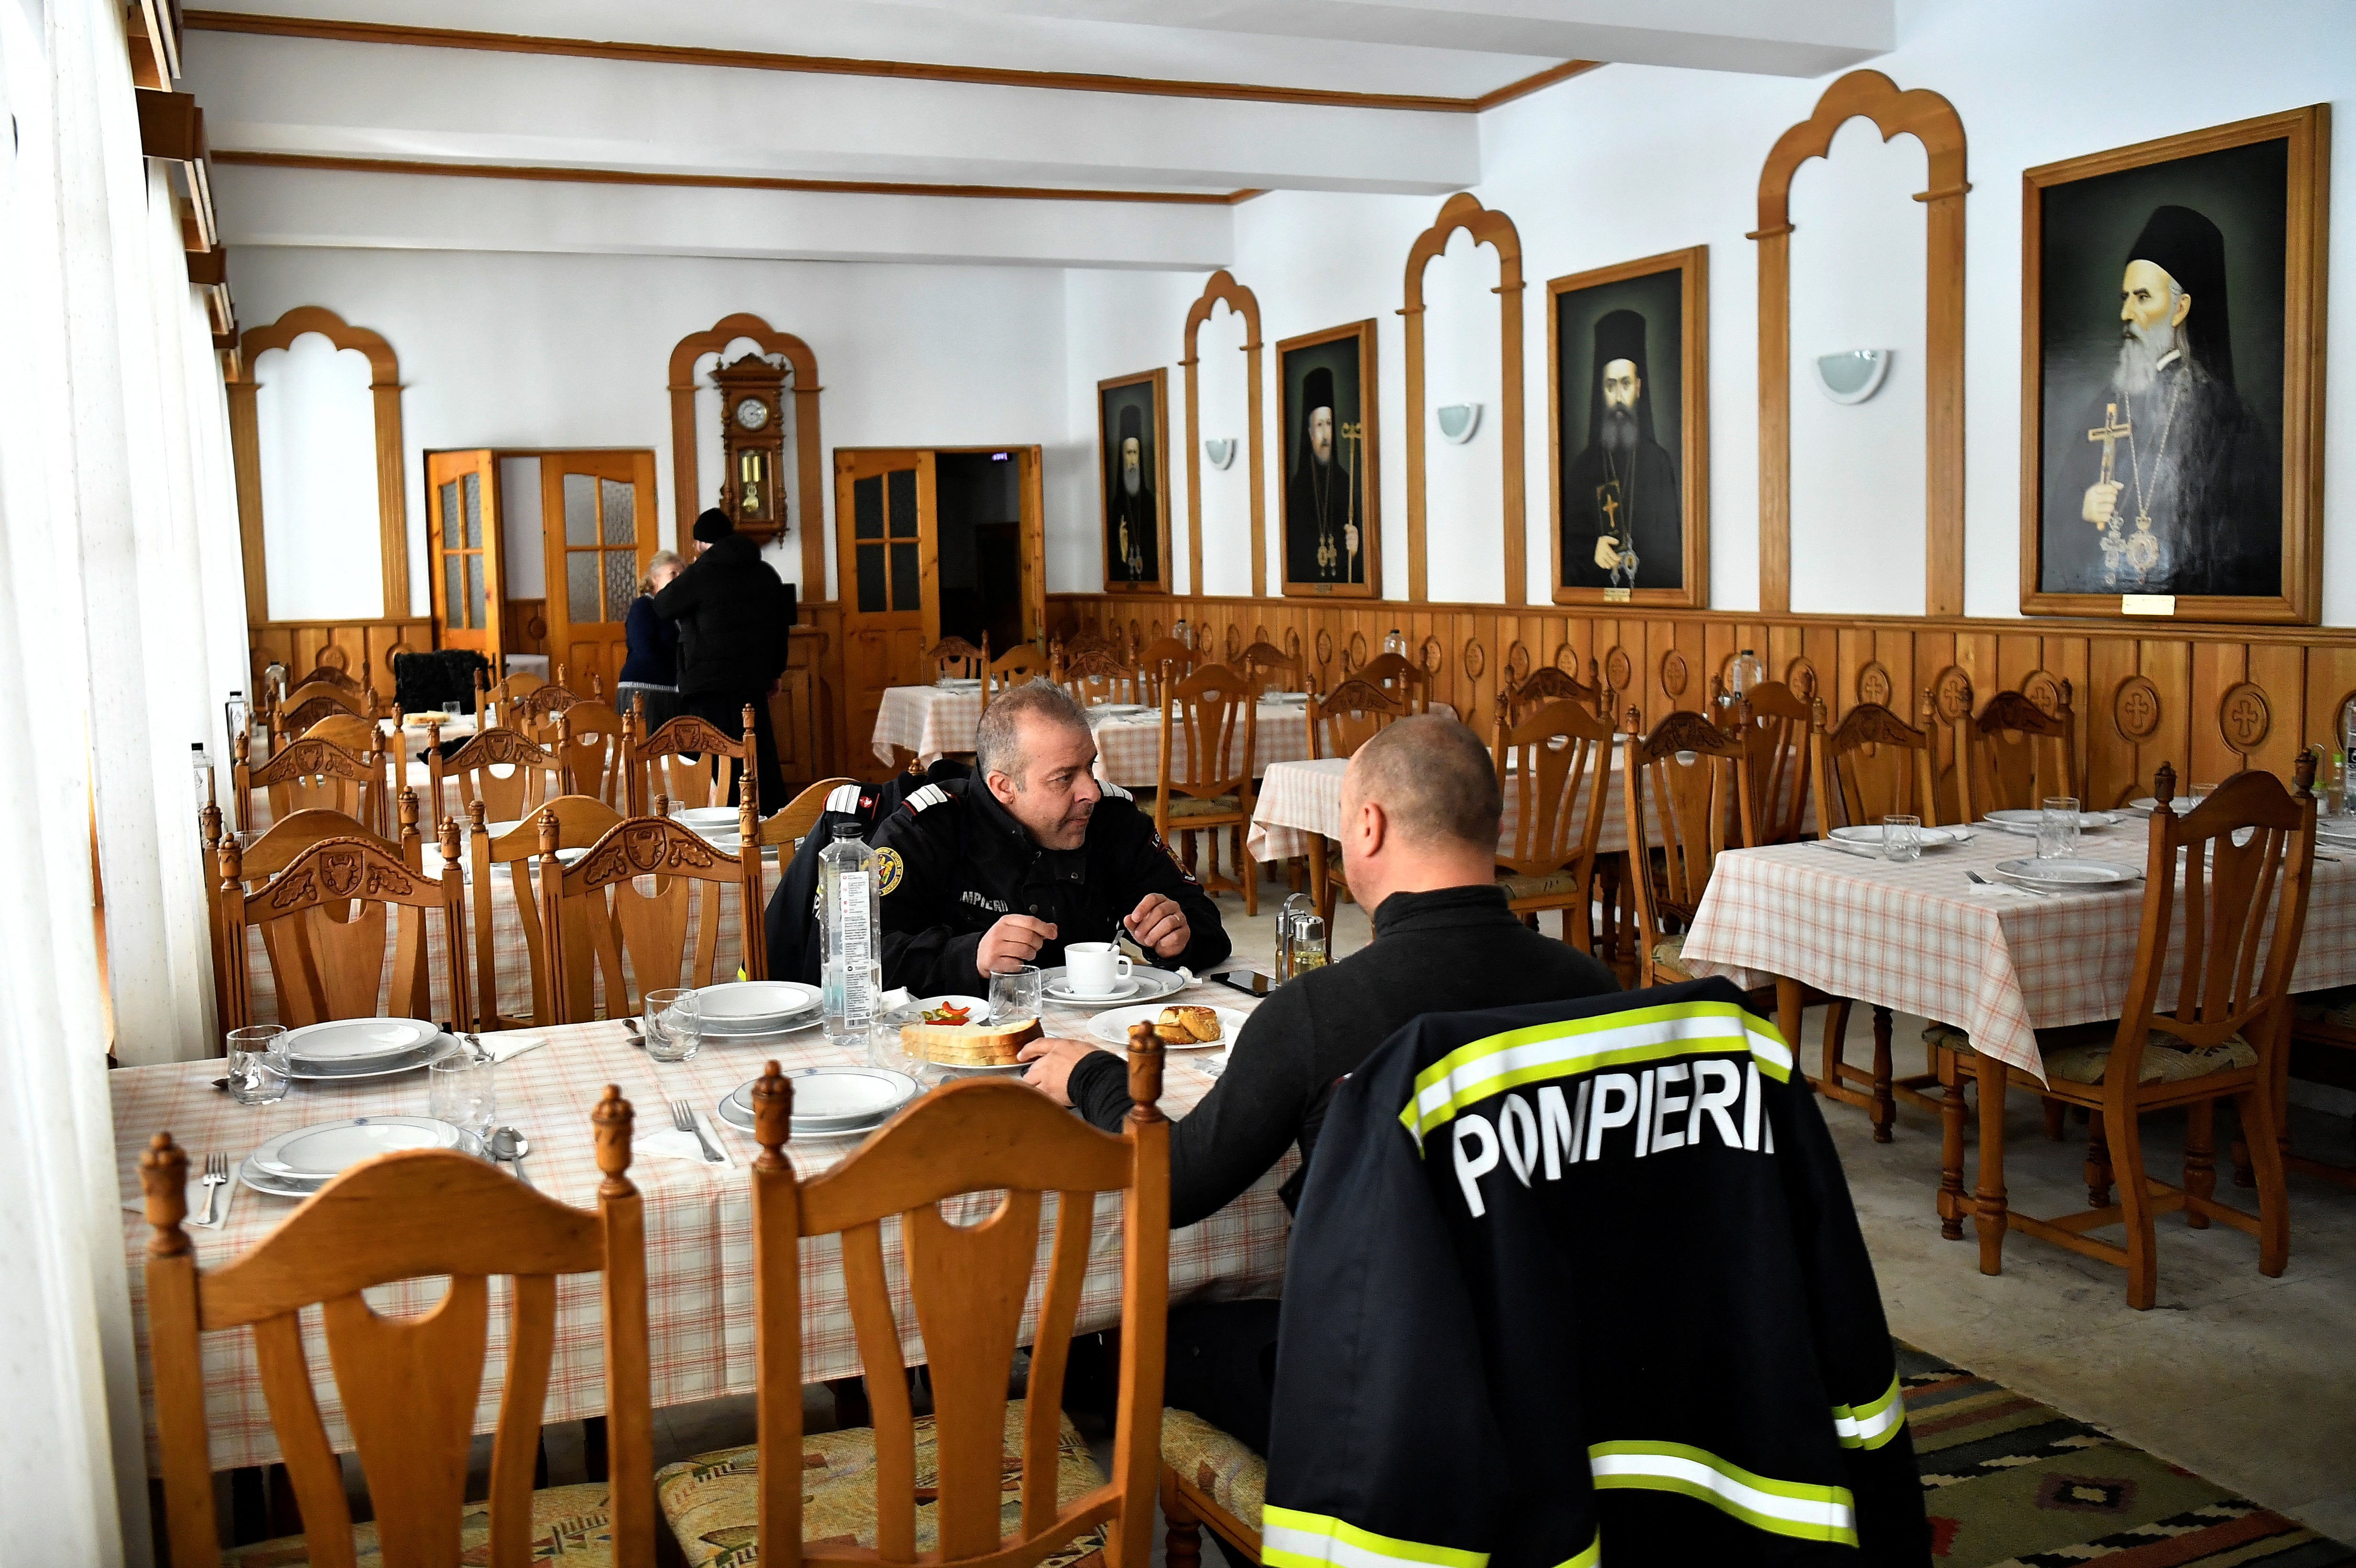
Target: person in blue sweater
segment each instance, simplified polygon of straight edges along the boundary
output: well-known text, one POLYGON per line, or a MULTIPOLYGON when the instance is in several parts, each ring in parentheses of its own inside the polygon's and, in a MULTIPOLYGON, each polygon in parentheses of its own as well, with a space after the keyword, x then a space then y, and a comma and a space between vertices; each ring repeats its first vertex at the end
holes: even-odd
POLYGON ((616 683, 616 709, 626 715, 637 699, 644 698, 647 733, 651 733, 679 712, 676 668, 679 631, 675 623, 661 619, 653 609, 653 596, 680 573, 684 564, 676 551, 659 550, 651 559, 626 619, 627 656, 616 683))

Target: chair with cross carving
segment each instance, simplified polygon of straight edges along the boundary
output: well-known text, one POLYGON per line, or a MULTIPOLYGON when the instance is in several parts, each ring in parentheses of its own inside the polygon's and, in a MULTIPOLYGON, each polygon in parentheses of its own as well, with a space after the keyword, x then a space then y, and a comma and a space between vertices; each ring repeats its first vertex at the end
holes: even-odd
POLYGON ((432 798, 439 812, 463 816, 476 800, 483 802, 492 823, 516 822, 541 803, 563 794, 562 757, 519 731, 501 726, 483 729, 444 754, 439 744, 439 724, 429 726, 427 761, 432 798), (455 802, 444 791, 453 783, 457 790, 455 802))
POLYGON ((251 762, 251 738, 241 734, 232 739, 232 804, 235 827, 240 833, 252 832, 262 825, 254 796, 260 790, 269 820, 278 820, 293 812, 313 807, 335 810, 366 824, 383 820, 379 796, 384 783, 380 771, 365 758, 323 739, 306 737, 287 741, 259 766, 251 762))
POLYGON ((741 854, 725 853, 667 816, 631 816, 617 822, 570 866, 559 858, 560 824, 545 811, 535 818, 541 844, 538 896, 547 958, 547 989, 554 1022, 636 1016, 648 989, 676 986, 705 987, 734 976, 717 963, 721 933, 733 920, 741 968, 747 979, 766 978, 761 864, 753 791, 747 790, 739 808, 741 854))

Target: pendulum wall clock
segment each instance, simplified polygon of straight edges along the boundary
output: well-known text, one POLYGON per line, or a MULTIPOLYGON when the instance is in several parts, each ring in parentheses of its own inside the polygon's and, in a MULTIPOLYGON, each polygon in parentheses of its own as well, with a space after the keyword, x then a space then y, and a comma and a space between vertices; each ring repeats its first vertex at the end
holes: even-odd
POLYGON ((787 528, 787 505, 782 484, 784 434, 782 411, 785 369, 750 353, 734 362, 716 368, 711 376, 722 397, 723 480, 717 504, 734 519, 737 529, 765 542, 779 535, 787 528))

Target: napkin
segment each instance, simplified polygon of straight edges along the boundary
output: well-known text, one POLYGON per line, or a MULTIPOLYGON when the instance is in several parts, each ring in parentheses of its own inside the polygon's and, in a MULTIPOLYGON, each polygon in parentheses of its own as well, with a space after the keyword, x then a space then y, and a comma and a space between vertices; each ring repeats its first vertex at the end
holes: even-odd
POLYGON ((496 1033, 482 1037, 483 1049, 495 1063, 502 1063, 547 1043, 547 1036, 510 1032, 496 1033))
MULTIPOLYGON (((633 1154, 648 1154, 691 1161, 710 1169, 723 1168, 707 1158, 695 1135, 665 1125, 659 1131, 636 1133, 632 1139, 633 1154)), ((726 1168, 734 1168, 736 1162, 729 1146, 728 1136, 703 1111, 695 1111, 696 1122, 722 1155, 726 1168)))
MULTIPOLYGON (((204 1211, 207 1190, 201 1180, 201 1160, 192 1163, 191 1175, 187 1186, 187 1216, 183 1225, 188 1229, 218 1230, 224 1225, 230 1212, 235 1196, 241 1186, 235 1163, 231 1164, 230 1179, 216 1189, 213 1208, 214 1221, 209 1225, 200 1222, 199 1217, 204 1211)), ((144 1191, 120 1205, 125 1211, 145 1214, 144 1191)))
POLYGON ((912 1005, 914 999, 909 988, 904 987, 883 992, 878 998, 878 1013, 888 1012, 912 1005))
POLYGON ((1971 895, 2001 898, 2011 897, 2025 898, 2032 896, 2024 889, 2002 883, 1986 883, 1967 882, 1965 890, 1971 895))

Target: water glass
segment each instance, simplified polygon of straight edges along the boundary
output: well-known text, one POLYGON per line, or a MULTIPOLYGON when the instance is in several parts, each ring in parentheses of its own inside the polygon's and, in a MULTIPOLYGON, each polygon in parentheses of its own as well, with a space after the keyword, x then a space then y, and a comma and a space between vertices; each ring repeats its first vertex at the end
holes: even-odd
POLYGON ((1919 858, 1922 848, 1921 823, 1918 816, 1891 814, 1882 817, 1883 835, 1882 849, 1885 859, 1899 862, 1912 861, 1919 858))
POLYGON ((480 1140, 487 1140, 496 1122, 495 1063, 477 1059, 470 1051, 461 1050, 449 1052, 429 1065, 430 1115, 480 1140))
POLYGON ((691 1060, 701 1048, 701 1024, 698 994, 692 989, 670 987, 648 990, 644 997, 643 1036, 648 1055, 658 1061, 682 1062, 691 1060))
POLYGON ((286 1095, 289 1085, 280 1051, 287 1030, 277 1025, 247 1027, 230 1031, 227 1037, 227 1076, 230 1092, 238 1103, 250 1105, 275 1103, 286 1095))
POLYGON ((448 718, 455 720, 464 716, 465 705, 460 699, 448 699, 441 703, 441 710, 448 718))
POLYGON ((1305 913, 1294 917, 1290 943, 1290 974, 1296 976, 1326 965, 1329 957, 1326 923, 1315 913, 1305 913))
POLYGON ((2080 802, 2074 797, 2056 796, 2044 798, 2041 802, 2035 855, 2040 859, 2067 858, 2076 854, 2080 834, 2080 802))
POLYGON ((1000 1024, 1012 1020, 1042 1017, 1042 971, 1034 965, 1020 965, 995 972, 990 977, 988 1019, 993 1023, 1000 1024))

